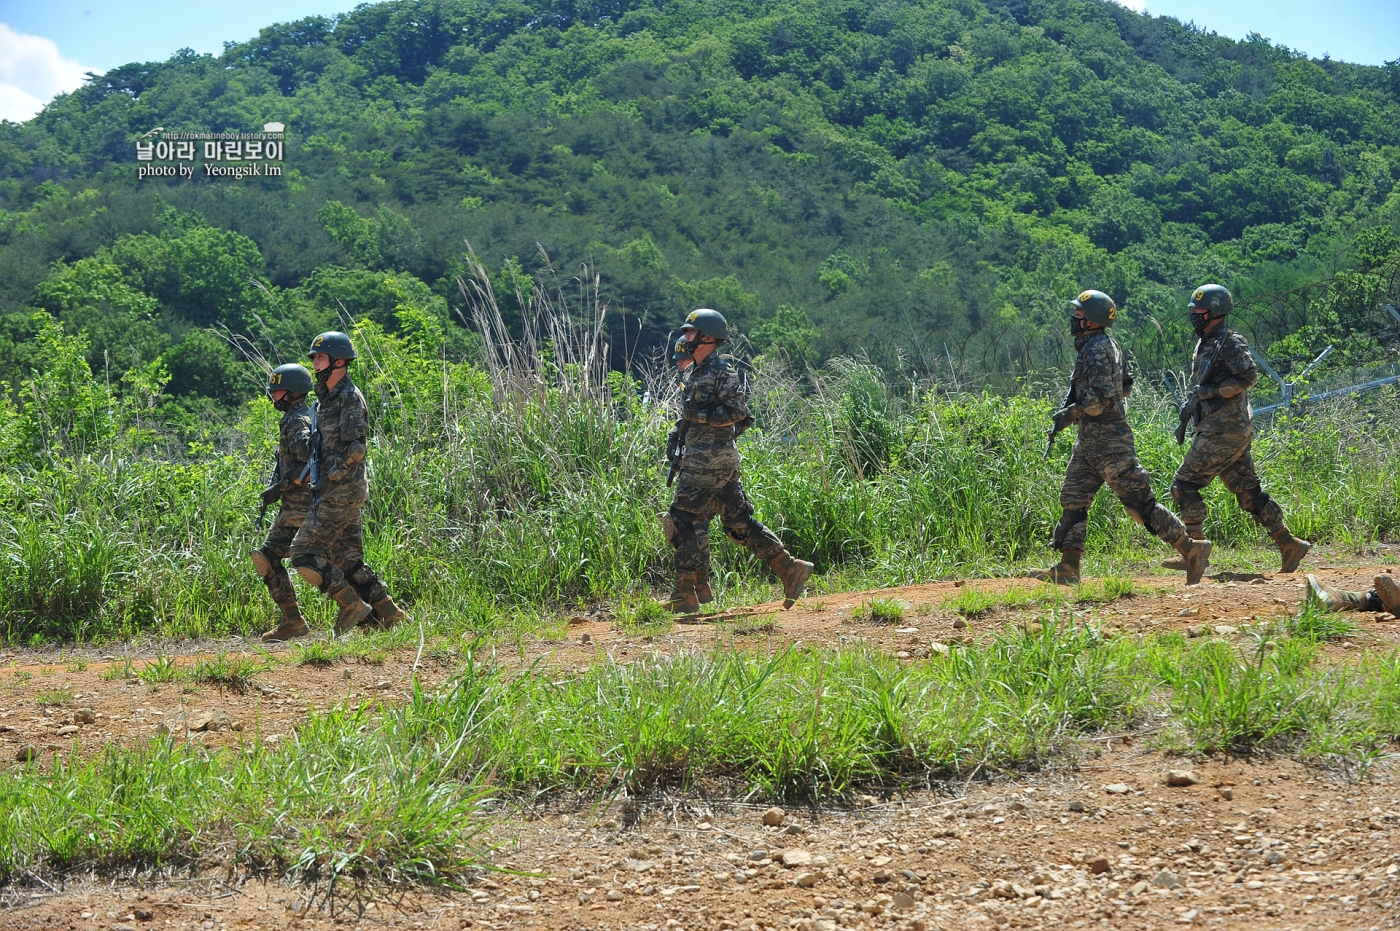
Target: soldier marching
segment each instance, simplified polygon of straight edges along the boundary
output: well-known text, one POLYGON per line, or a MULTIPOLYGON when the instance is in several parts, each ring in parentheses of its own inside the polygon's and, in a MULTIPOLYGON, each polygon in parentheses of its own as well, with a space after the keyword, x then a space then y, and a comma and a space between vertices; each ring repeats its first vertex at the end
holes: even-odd
MULTIPOLYGON (((1062 512, 1050 542, 1061 558, 1055 566, 1031 574, 1044 581, 1070 585, 1081 581, 1089 510, 1100 487, 1107 484, 1131 518, 1178 552, 1165 566, 1186 571, 1188 586, 1201 582, 1213 547, 1203 532, 1208 513, 1200 491, 1218 478, 1279 548, 1282 572, 1295 572, 1312 544, 1291 534, 1278 503, 1263 489, 1252 459, 1252 412, 1247 394, 1258 378, 1247 340, 1226 323, 1234 302, 1225 287, 1209 283, 1195 290, 1188 307, 1198 341, 1193 358, 1191 390, 1180 411, 1179 445, 1189 429, 1193 441, 1170 486, 1180 519, 1156 500, 1150 476, 1139 461, 1125 405, 1134 383, 1124 352, 1107 332, 1119 319, 1115 301, 1102 291, 1086 290, 1070 303, 1069 322, 1077 353, 1068 393, 1052 417, 1047 458, 1058 433, 1073 425, 1077 432, 1059 496, 1062 512)), ((362 512, 367 499, 367 407, 348 370, 357 353, 348 335, 334 330, 315 337, 308 353, 316 376, 299 364, 281 365, 270 374, 265 392, 281 414, 277 462, 262 505, 281 504, 263 545, 249 556, 283 617, 264 640, 288 640, 309 633, 283 560, 338 605, 335 633, 397 623, 405 617, 373 569, 364 562, 362 512), (318 400, 314 410, 306 401, 313 391, 318 400)), ((728 323, 718 311, 700 308, 688 316, 670 356, 678 365, 681 411, 667 441, 668 486, 675 485, 671 506, 661 517, 666 539, 675 552, 675 583, 667 604, 678 615, 691 615, 713 600, 708 524, 718 515, 727 536, 765 560, 783 584, 785 608, 801 596, 815 567, 793 556, 755 514, 742 483, 737 440, 753 423, 744 382, 720 347, 731 338, 728 323)), ((1384 609, 1400 614, 1400 584, 1380 575, 1369 593, 1328 590, 1309 575, 1311 594, 1335 609, 1384 609)))

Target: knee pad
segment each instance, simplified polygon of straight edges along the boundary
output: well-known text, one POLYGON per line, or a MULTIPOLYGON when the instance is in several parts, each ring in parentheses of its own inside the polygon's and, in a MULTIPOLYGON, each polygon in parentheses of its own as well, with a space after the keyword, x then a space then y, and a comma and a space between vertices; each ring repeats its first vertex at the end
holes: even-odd
POLYGON ((661 513, 660 518, 664 538, 669 546, 675 547, 677 538, 678 530, 677 524, 670 511, 661 513))
POLYGON ((316 556, 294 556, 291 563, 303 580, 324 592, 325 581, 323 572, 316 556))
POLYGON ((267 579, 272 572, 272 561, 260 550, 253 550, 249 552, 249 557, 254 566, 256 574, 261 578, 267 579))
POLYGON ((1088 513, 1087 509, 1065 509, 1062 514, 1052 535, 1051 546, 1055 549, 1060 549, 1071 529, 1081 523, 1087 522, 1088 513))
POLYGON ((1260 515, 1272 502, 1272 498, 1258 485, 1239 490, 1236 496, 1242 510, 1253 515, 1260 515))
POLYGON ((749 521, 732 524, 724 524, 723 529, 726 535, 737 544, 744 545, 748 545, 750 538, 752 529, 749 521))
POLYGON ((346 577, 354 587, 358 587, 372 583, 376 578, 374 571, 361 560, 343 570, 346 577))
POLYGON ((1154 494, 1141 499, 1126 500, 1122 502, 1130 518, 1150 532, 1156 534, 1154 517, 1158 506, 1154 494))
POLYGON ((1174 501, 1178 506, 1182 505, 1185 498, 1199 495, 1200 486, 1187 482, 1179 480, 1175 480, 1171 487, 1171 493, 1174 501))

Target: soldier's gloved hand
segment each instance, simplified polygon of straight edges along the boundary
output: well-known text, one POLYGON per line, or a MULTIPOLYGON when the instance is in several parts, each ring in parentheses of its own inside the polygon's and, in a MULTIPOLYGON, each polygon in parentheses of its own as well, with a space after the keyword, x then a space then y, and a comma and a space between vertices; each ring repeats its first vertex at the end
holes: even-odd
POLYGON ((261 501, 268 506, 278 501, 283 496, 283 491, 281 485, 274 485, 263 490, 260 494, 261 501))
POLYGON ((1066 407, 1056 410, 1052 415, 1052 422, 1055 428, 1061 430, 1073 424, 1074 420, 1073 412, 1071 408, 1066 407))
POLYGON ((332 483, 341 481, 346 475, 348 468, 338 459, 329 459, 326 464, 326 468, 321 474, 322 481, 332 483))
POLYGON ((1195 407, 1195 403, 1193 399, 1189 398, 1182 405, 1179 412, 1179 416, 1182 421, 1190 420, 1194 417, 1195 407))
POLYGON ((672 429, 669 433, 667 438, 666 455, 667 460, 674 462, 679 454, 680 444, 678 430, 672 429))

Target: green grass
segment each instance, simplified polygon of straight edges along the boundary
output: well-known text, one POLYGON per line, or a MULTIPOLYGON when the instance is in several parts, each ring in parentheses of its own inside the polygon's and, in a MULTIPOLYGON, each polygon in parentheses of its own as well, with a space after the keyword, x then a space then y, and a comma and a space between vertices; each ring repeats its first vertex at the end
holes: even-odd
MULTIPOLYGON (((363 342, 379 363, 361 384, 374 410, 374 482, 366 515, 366 556, 429 634, 508 632, 517 639, 535 635, 547 619, 584 602, 621 605, 620 616, 641 609, 673 557, 655 517, 669 502, 657 455, 669 425, 662 405, 640 403, 645 384, 619 376, 604 379, 534 360, 549 391, 524 391, 522 381, 463 365, 425 364, 409 343, 369 331, 363 342)), ((1055 497, 1069 445, 1048 463, 1038 456, 1049 402, 1039 395, 949 395, 941 390, 889 393, 870 414, 889 426, 890 462, 873 471, 852 461, 844 425, 854 403, 874 404, 868 368, 843 363, 822 374, 821 392, 806 392, 780 374, 755 373, 752 392, 761 423, 743 438, 744 480, 759 517, 774 526, 792 551, 819 563, 813 593, 919 582, 957 575, 1007 576, 1049 556, 1045 543, 1059 510, 1055 497)), ((267 620, 267 596, 243 555, 258 537, 250 519, 261 474, 248 463, 270 458, 276 414, 260 398, 230 430, 230 452, 176 448, 159 438, 101 454, 57 445, 47 454, 17 454, 0 442, 0 635, 6 643, 93 642, 136 636, 202 637, 259 631, 267 620)), ((1363 417, 1362 400, 1324 404, 1292 429, 1260 432, 1254 458, 1297 532, 1317 542, 1350 545, 1400 537, 1400 461, 1384 452, 1400 442, 1400 422, 1363 417)), ((1117 576, 1161 551, 1106 492, 1089 513, 1089 559, 1117 576)), ((1182 452, 1171 440, 1172 413, 1141 385, 1130 408, 1142 462, 1158 480, 1161 498, 1182 452)), ((766 566, 714 531, 715 577, 724 579, 727 604, 773 597, 775 584, 766 566)), ((1218 483, 1206 489, 1212 537, 1222 558, 1265 539, 1218 483)), ((319 628, 328 625, 334 605, 297 580, 308 615, 319 628)), ((981 594, 965 590, 954 610, 979 613, 981 594)), ((1098 601, 1126 595, 1104 589, 1098 601)), ((1076 600, 1096 598, 1087 585, 1076 600)))
POLYGON ((906 610, 906 604, 896 599, 890 598, 877 598, 869 600, 854 611, 852 615, 855 619, 875 624, 896 624, 903 620, 906 610))
POLYGON ((40 693, 35 696, 33 700, 36 706, 40 707, 61 706, 72 700, 73 696, 73 692, 63 689, 59 689, 40 693))
POLYGON ((629 635, 636 636, 653 636, 670 632, 673 628, 675 619, 673 614, 667 607, 648 597, 640 597, 636 599, 624 599, 616 611, 616 619, 618 628, 629 635))
POLYGON ((154 685, 184 680, 188 678, 188 671, 172 656, 161 654, 149 662, 136 674, 136 678, 148 685, 154 685))
POLYGON ((299 666, 330 667, 339 662, 350 653, 350 647, 345 643, 335 640, 312 640, 314 641, 298 643, 293 649, 291 655, 292 662, 299 666))
POLYGON ((281 875, 329 890, 338 885, 372 882, 378 885, 461 883, 489 843, 478 815, 483 794, 476 778, 441 779, 438 768, 454 759, 455 743, 415 743, 399 723, 378 727, 362 707, 320 714, 303 724, 294 742, 273 750, 254 742, 244 751, 230 749, 207 752, 165 739, 133 748, 111 747, 95 759, 58 758, 53 773, 8 770, 0 774, 0 880, 33 873, 163 867, 190 868, 214 862, 252 874, 281 875))
POLYGON ((789 649, 766 655, 741 650, 645 657, 624 666, 604 660, 574 676, 540 665, 506 668, 461 641, 463 669, 441 689, 415 688, 404 704, 372 715, 368 707, 337 709, 305 719, 290 746, 210 749, 169 742, 110 749, 97 758, 0 772, 0 879, 31 872, 209 865, 312 882, 429 883, 461 881, 485 844, 480 804, 484 791, 531 797, 567 788, 587 794, 697 792, 713 795, 830 801, 868 785, 926 785, 929 779, 1027 771, 1078 758, 1088 736, 1129 731, 1176 752, 1283 753, 1357 774, 1383 758, 1400 734, 1400 655, 1364 655, 1348 665, 1326 664, 1315 641, 1266 624, 1244 645, 1171 636, 1109 638, 1056 607, 1036 627, 1014 627, 926 662, 904 663, 874 649, 789 649))
POLYGON ((195 682, 241 692, 250 686, 255 676, 271 668, 271 663, 266 660, 243 656, 229 657, 225 652, 212 659, 204 658, 197 660, 188 676, 195 682))
POLYGON ((1329 642, 1357 635, 1359 629, 1355 622, 1342 613, 1329 611, 1309 598, 1299 614, 1289 619, 1287 624, 1288 632, 1294 636, 1310 642, 1329 642))

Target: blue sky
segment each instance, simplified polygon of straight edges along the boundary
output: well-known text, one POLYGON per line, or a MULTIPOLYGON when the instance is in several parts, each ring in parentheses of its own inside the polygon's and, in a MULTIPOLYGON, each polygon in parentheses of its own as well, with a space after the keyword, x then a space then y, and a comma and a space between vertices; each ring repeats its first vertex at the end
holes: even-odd
MULTIPOLYGON (((241 41, 253 37, 262 26, 312 15, 349 11, 356 0, 36 0, 0 0, 0 119, 25 120, 55 95, 82 85, 84 71, 100 72, 131 61, 163 60, 184 46, 199 52, 221 53, 224 41, 241 41)), ((1400 0, 1118 0, 1122 5, 1188 21, 1235 39, 1256 31, 1274 41, 1314 56, 1371 64, 1400 59, 1400 0)))

